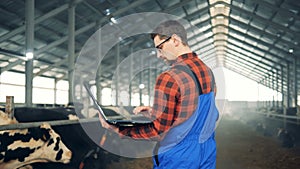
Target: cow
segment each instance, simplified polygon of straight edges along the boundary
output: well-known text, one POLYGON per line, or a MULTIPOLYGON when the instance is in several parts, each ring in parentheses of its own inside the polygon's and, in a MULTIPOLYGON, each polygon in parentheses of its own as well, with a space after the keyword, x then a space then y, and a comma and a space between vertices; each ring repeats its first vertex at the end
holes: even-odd
MULTIPOLYGON (((69 163, 72 156, 72 152, 70 151, 62 141, 60 136, 54 131, 48 123, 44 123, 40 126, 26 129, 6 130, 0 131, 0 169, 14 169, 22 167, 32 163, 39 162, 54 162, 69 163)), ((15 124, 19 122, 15 119, 11 119, 4 113, 0 110, 0 119, 1 125, 10 124, 15 124)))
MULTIPOLYGON (((100 121, 82 124, 78 124, 64 125, 52 126, 53 129, 60 135, 62 140, 66 145, 72 152, 72 156, 71 160, 69 164, 53 163, 47 163, 47 165, 42 163, 38 163, 32 164, 33 168, 43 169, 62 168, 64 169, 69 167, 78 169, 80 165, 85 169, 98 169, 91 166, 97 165, 102 167, 98 168, 104 168, 104 166, 114 161, 119 161, 119 156, 110 153, 106 151, 99 146, 105 131, 101 126, 100 121), (90 138, 84 130, 82 126, 91 130, 95 132, 94 138, 90 138), (93 152, 93 157, 87 159, 86 156, 89 152, 93 152), (84 160, 84 167, 81 165, 84 160)), ((43 121, 66 120, 77 119, 83 118, 83 115, 76 113, 73 107, 42 108, 41 108, 16 107, 14 111, 15 118, 20 122, 38 122, 43 121)), ((107 142, 111 141, 110 140, 109 135, 107 135, 107 142)))
POLYGON ((285 148, 290 148, 294 147, 295 138, 294 138, 290 132, 285 129, 281 127, 279 128, 278 129, 277 137, 281 142, 281 146, 285 148))
POLYGON ((257 123, 256 127, 256 131, 263 134, 265 136, 272 136, 272 132, 270 131, 270 127, 269 127, 263 123, 259 123, 261 122, 257 123))

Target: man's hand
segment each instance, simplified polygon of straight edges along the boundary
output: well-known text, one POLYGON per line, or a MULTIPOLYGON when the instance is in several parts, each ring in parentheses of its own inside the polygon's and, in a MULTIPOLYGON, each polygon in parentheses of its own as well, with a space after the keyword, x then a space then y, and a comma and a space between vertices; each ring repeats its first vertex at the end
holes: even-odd
POLYGON ((135 115, 139 114, 143 114, 145 117, 150 118, 151 118, 151 111, 152 111, 151 107, 147 106, 138 106, 140 107, 136 107, 133 111, 133 112, 135 115))
POLYGON ((119 133, 119 128, 113 125, 108 124, 105 120, 106 119, 102 119, 104 118, 98 113, 99 119, 101 123, 102 127, 115 132, 118 133, 119 133))

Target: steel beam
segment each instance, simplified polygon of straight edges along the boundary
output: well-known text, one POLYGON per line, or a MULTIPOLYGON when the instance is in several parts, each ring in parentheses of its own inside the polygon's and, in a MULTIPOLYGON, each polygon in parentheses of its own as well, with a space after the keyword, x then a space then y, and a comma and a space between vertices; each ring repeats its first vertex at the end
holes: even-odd
MULTIPOLYGON (((25 10, 26 30, 25 34, 26 38, 25 43, 26 49, 26 53, 28 52, 32 52, 34 57, 34 11, 35 7, 34 5, 35 1, 33 0, 26 0, 25 3, 25 10)), ((25 68, 25 76, 26 80, 25 85, 25 103, 27 107, 32 107, 32 99, 33 79, 33 59, 29 59, 26 61, 25 68)))
POLYGON ((279 24, 275 23, 270 20, 264 18, 260 16, 256 15, 253 13, 243 9, 239 7, 232 4, 229 4, 225 2, 221 2, 220 4, 223 4, 228 7, 232 10, 236 10, 246 15, 255 18, 253 19, 257 19, 259 20, 263 23, 266 23, 266 25, 269 25, 275 28, 275 29, 282 30, 296 36, 296 38, 299 38, 300 37, 300 33, 298 32, 296 32, 286 27, 279 24))
POLYGON ((68 55, 68 77, 69 87, 68 98, 68 102, 71 103, 73 102, 74 85, 74 80, 73 82, 74 76, 73 78, 74 73, 75 51, 75 5, 73 0, 72 0, 69 5, 68 12, 68 55))
POLYGON ((225 60, 224 63, 227 64, 226 68, 245 77, 254 81, 258 82, 258 79, 254 78, 255 77, 250 77, 245 74, 238 69, 236 69, 235 65, 230 62, 227 62, 225 58, 225 60))
MULTIPOLYGON (((60 7, 53 10, 38 18, 34 21, 34 24, 38 24, 43 21, 52 17, 67 9, 68 5, 69 4, 64 4, 66 5, 60 6, 60 7)), ((0 42, 6 41, 7 40, 12 37, 25 31, 26 28, 24 27, 27 25, 22 25, 24 26, 21 26, 13 30, 11 30, 7 33, 1 36, 0 38, 0 42)))
POLYGON ((298 67, 297 66, 297 58, 298 57, 294 56, 294 64, 293 62, 294 70, 294 93, 293 91, 294 95, 294 107, 297 107, 298 101, 298 91, 297 84, 298 86, 297 71, 298 67))

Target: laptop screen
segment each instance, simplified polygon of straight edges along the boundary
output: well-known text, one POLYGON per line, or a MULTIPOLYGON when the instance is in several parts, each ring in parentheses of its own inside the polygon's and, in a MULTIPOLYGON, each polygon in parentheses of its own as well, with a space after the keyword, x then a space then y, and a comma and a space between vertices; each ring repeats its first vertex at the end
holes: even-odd
POLYGON ((83 83, 83 84, 87 91, 89 95, 92 99, 96 107, 99 111, 102 117, 107 121, 108 119, 104 113, 102 109, 97 101, 95 97, 92 93, 90 89, 90 85, 86 82, 83 83))

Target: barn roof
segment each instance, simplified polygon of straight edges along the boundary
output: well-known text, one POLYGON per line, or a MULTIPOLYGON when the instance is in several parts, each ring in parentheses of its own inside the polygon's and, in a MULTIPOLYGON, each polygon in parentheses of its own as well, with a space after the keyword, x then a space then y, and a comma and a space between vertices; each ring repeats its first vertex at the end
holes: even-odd
MULTIPOLYGON (((177 16, 188 21, 186 27, 193 25, 200 29, 194 30, 188 40, 192 47, 211 68, 225 67, 255 81, 279 90, 283 87, 287 91, 288 79, 293 79, 297 81, 300 89, 299 64, 300 48, 299 44, 300 34, 300 2, 293 0, 177 0, 170 1, 148 0, 76 0, 71 2, 76 5, 75 12, 75 61, 80 56, 80 52, 89 38, 102 26, 109 24, 118 29, 118 23, 113 22, 127 15, 148 12, 161 12, 177 16)), ((34 52, 33 71, 35 76, 42 76, 67 80, 69 67, 68 54, 68 18, 69 0, 53 0, 49 1, 35 0, 34 52)), ((5 71, 25 72, 25 44, 26 40, 25 31, 25 1, 0 0, 0 69, 1 73, 5 71)), ((120 63, 133 52, 154 46, 149 40, 142 35, 136 35, 122 40, 112 51, 118 51, 118 60, 115 52, 110 52, 108 57, 104 57, 102 63, 104 68, 98 78, 102 87, 111 87, 112 78, 117 65, 116 61, 120 63)), ((155 72, 143 73, 143 79, 150 79, 155 76, 155 72)), ((122 26, 133 26, 134 22, 130 21, 122 26)), ((118 34, 112 34, 107 37, 117 38, 118 34)), ((139 90, 136 84, 134 90, 139 90)), ((154 24, 149 21, 149 26, 154 24)))

